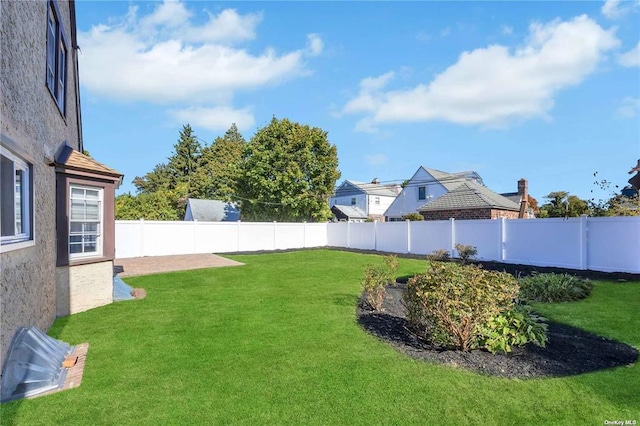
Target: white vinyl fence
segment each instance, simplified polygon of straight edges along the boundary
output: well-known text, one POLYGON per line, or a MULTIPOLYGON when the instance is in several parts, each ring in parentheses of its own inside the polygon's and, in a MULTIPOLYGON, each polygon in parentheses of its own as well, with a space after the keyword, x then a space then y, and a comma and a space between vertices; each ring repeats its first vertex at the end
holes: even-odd
POLYGON ((116 258, 205 253, 223 253, 249 251, 276 250, 327 246, 327 223, 283 223, 227 222, 169 221, 115 221, 116 258))
POLYGON ((596 218, 582 217, 565 219, 456 220, 440 221, 371 223, 281 223, 116 221, 116 256, 120 258, 198 253, 221 253, 318 247, 339 247, 397 253, 428 254, 438 249, 447 249, 455 256, 455 244, 473 245, 478 249, 477 259, 520 264, 613 272, 640 273, 640 217, 618 217, 596 218))

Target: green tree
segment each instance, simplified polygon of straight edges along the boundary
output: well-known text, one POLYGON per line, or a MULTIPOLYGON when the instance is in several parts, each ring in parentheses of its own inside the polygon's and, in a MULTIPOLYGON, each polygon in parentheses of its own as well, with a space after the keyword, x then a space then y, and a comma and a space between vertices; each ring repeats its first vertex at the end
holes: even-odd
POLYGON ((184 216, 180 216, 180 209, 178 205, 178 196, 171 190, 162 189, 156 192, 146 193, 140 193, 136 195, 124 194, 117 196, 115 201, 116 219, 121 220, 136 220, 140 219, 151 220, 182 220, 184 216))
POLYGON ((136 188, 138 193, 152 193, 163 189, 166 190, 170 189, 172 183, 171 172, 166 164, 162 163, 155 166, 153 170, 142 177, 136 176, 132 182, 136 188))
POLYGON ((564 217, 578 217, 584 214, 588 213, 588 203, 574 195, 569 195, 568 191, 557 191, 551 193, 544 197, 549 201, 540 208, 540 211, 538 217, 543 218, 547 217, 551 218, 564 217))
POLYGON ((172 183, 169 189, 175 189, 179 183, 186 183, 189 193, 195 186, 192 179, 199 165, 199 161, 202 153, 202 148, 190 125, 186 124, 180 132, 180 136, 178 141, 174 146, 174 151, 173 155, 169 157, 167 167, 172 179, 172 183))
MULTIPOLYGON (((623 189, 621 194, 614 192, 620 189, 616 184, 612 190, 612 183, 605 179, 593 181, 600 190, 608 191, 611 197, 607 200, 602 200, 596 201, 593 197, 589 202, 589 208, 591 216, 640 216, 640 198, 637 191, 629 190, 630 187, 623 189)), ((594 172, 594 177, 598 177, 598 172, 594 172)))
POLYGON ((319 128, 292 122, 287 119, 278 120, 275 116, 267 126, 258 130, 246 146, 237 189, 237 198, 241 202, 242 216, 244 220, 265 221, 324 221, 332 217, 328 204, 328 199, 334 190, 336 182, 339 178, 337 148, 328 141, 326 132, 319 128))
POLYGON ((212 144, 203 148, 201 154, 197 171, 194 178, 195 184, 191 195, 197 198, 216 199, 230 201, 232 194, 235 194, 240 173, 240 168, 243 157, 242 156, 246 141, 240 133, 234 123, 224 136, 216 138, 212 144))

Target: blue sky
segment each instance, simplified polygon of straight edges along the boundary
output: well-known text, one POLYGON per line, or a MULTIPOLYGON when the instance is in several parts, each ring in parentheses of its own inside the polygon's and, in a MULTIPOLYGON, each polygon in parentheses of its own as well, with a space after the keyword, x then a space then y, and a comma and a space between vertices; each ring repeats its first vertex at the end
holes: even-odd
POLYGON ((623 187, 640 155, 640 1, 572 2, 218 2, 168 2, 82 1, 76 2, 84 142, 93 157, 125 174, 119 193, 136 191, 130 182, 169 157, 183 124, 190 123, 198 137, 206 143, 223 134, 234 121, 247 140, 275 116, 322 128, 337 147, 342 179, 369 181, 376 176, 382 182, 407 180, 421 165, 449 172, 476 170, 489 188, 499 192, 515 191, 518 178, 528 178, 530 193, 539 200, 551 191, 565 190, 584 199, 607 195, 595 187, 593 173, 623 187))

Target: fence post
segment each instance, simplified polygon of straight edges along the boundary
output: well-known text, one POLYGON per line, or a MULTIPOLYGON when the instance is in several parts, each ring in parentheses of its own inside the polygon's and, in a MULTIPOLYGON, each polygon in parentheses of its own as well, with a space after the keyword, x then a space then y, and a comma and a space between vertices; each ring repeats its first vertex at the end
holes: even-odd
POLYGON ((374 251, 377 251, 377 234, 378 220, 375 220, 374 223, 374 251))
POLYGON ((198 223, 197 219, 194 219, 193 222, 193 253, 197 253, 197 229, 198 223))
POLYGON ((237 231, 237 250, 235 251, 240 252, 241 250, 241 239, 240 235, 241 227, 241 220, 238 220, 236 229, 237 231))
POLYGON ((145 255, 144 252, 144 242, 145 238, 144 227, 144 219, 140 218, 140 234, 139 254, 138 252, 139 257, 143 257, 145 255))
POLYGON ((411 254, 411 229, 410 220, 407 219, 406 222, 407 226, 406 230, 407 234, 407 253, 411 254))
POLYGON ((449 219, 450 229, 450 245, 449 249, 451 254, 451 257, 454 257, 454 253, 456 241, 455 228, 455 221, 454 217, 449 219))
POLYGON ((277 229, 276 231, 277 226, 277 222, 275 221, 273 221, 273 250, 276 250, 276 239, 277 229))
POLYGON ((500 218, 499 246, 499 261, 504 262, 505 256, 506 234, 506 219, 503 217, 500 218))
POLYGON ((307 223, 305 220, 303 223, 303 248, 306 248, 307 246, 306 239, 307 227, 307 223))
POLYGON ((588 216, 584 213, 580 218, 580 269, 584 270, 588 269, 588 216))

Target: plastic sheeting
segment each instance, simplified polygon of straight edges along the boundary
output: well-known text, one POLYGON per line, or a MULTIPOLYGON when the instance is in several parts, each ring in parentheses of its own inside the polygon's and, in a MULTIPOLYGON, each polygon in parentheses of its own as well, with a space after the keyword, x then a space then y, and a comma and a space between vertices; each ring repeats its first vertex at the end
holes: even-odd
POLYGON ((117 301, 130 300, 134 299, 133 292, 133 288, 129 286, 121 279, 116 275, 113 280, 113 301, 115 302, 117 301))
POLYGON ((61 388, 64 384, 68 369, 63 368, 62 364, 67 355, 71 354, 75 348, 63 342, 48 336, 36 327, 20 328, 12 341, 0 384, 0 402, 4 402, 25 397, 33 396, 51 390, 61 388))

